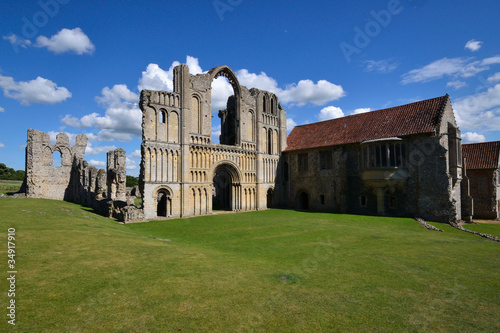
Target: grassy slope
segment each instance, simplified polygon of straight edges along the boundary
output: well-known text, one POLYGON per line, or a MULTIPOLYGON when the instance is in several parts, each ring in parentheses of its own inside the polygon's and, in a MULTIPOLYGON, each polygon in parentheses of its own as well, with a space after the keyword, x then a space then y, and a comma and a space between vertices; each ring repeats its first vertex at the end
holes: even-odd
MULTIPOLYGON (((236 331, 396 331, 500 331, 500 245, 440 224, 445 233, 426 231, 413 220, 275 210, 123 225, 96 215, 77 205, 49 200, 0 198, 0 239, 6 239, 7 227, 17 228, 18 310, 18 330, 23 332, 58 331, 85 332, 236 331)), ((6 280, 1 278, 0 290, 8 290, 6 280)), ((2 262, 6 262, 5 245, 1 249, 2 262)), ((0 301, 5 304, 5 292, 0 301)), ((2 321, 0 331, 7 325, 2 321)))

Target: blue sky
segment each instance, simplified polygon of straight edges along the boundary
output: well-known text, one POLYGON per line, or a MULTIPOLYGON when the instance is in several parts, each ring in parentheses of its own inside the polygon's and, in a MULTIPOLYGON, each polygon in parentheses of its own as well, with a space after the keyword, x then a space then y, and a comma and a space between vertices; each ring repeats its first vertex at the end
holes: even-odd
MULTIPOLYGON (((289 127, 356 113, 369 111, 449 94, 458 120, 464 142, 500 141, 500 41, 499 28, 500 2, 491 0, 471 1, 391 0, 387 1, 259 1, 239 0, 171 1, 165 2, 145 1, 20 0, 5 2, 0 17, 0 162, 16 169, 23 169, 27 129, 33 128, 50 133, 53 138, 62 130, 72 137, 83 132, 90 137, 85 159, 97 167, 104 167, 106 151, 120 147, 128 151, 128 174, 139 175, 141 113, 137 106, 140 88, 171 90, 171 67, 177 63, 188 63, 192 73, 199 73, 223 64, 230 66, 237 74, 242 85, 274 91, 287 111, 289 127)), ((228 84, 219 78, 213 87, 214 108, 221 106, 229 90, 228 84)), ((212 125, 215 140, 219 124, 215 115, 212 125)))

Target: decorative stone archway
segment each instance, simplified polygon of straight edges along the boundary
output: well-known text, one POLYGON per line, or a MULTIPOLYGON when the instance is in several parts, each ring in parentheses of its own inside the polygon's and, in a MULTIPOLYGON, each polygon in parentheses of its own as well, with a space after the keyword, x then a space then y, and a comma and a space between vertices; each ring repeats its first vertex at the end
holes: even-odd
POLYGON ((236 211, 241 210, 242 205, 241 200, 241 187, 240 182, 241 178, 237 167, 228 161, 223 161, 214 166, 212 174, 213 185, 212 202, 212 209, 217 210, 236 211))
POLYGON ((162 187, 158 188, 155 195, 156 209, 156 216, 161 217, 167 217, 172 216, 172 191, 167 187, 162 187))

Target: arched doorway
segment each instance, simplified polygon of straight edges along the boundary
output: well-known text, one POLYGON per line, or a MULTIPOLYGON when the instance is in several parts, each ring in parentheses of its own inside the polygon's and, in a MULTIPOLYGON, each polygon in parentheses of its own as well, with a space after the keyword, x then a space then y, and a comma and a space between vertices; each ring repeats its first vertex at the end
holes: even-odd
POLYGON ((274 192, 272 188, 270 188, 269 190, 268 188, 267 195, 267 208, 272 208, 273 206, 273 198, 274 192))
POLYGON ((299 208, 302 209, 309 209, 309 203, 308 194, 304 192, 302 192, 299 197, 299 208))
POLYGON ((157 216, 160 217, 167 217, 172 215, 172 199, 170 191, 166 189, 161 189, 158 191, 157 198, 157 216))
POLYGON ((214 171, 213 176, 212 210, 220 210, 233 211, 241 209, 241 188, 239 184, 239 176, 234 166, 224 163, 217 166, 214 171))

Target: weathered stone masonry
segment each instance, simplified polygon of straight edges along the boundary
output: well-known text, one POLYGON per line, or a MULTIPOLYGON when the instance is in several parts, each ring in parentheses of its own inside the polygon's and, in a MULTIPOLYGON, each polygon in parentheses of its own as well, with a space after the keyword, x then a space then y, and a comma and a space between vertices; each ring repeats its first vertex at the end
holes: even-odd
POLYGON ((89 165, 84 159, 84 155, 87 143, 87 137, 82 134, 78 135, 74 146, 70 146, 68 136, 64 133, 58 134, 54 145, 50 144, 49 134, 29 128, 28 133, 26 152, 26 177, 23 187, 28 198, 44 198, 69 201, 91 207, 103 215, 116 218, 120 220, 144 217, 142 212, 135 207, 128 205, 125 191, 126 171, 126 155, 123 149, 108 152, 107 161, 108 171, 98 169, 89 165), (53 163, 55 153, 61 156, 61 165, 56 167, 53 163))
POLYGON ((165 217, 180 217, 210 214, 215 209, 242 211, 263 209, 275 204, 280 200, 280 189, 275 187, 275 183, 281 152, 286 146, 286 112, 279 103, 277 96, 269 92, 241 86, 232 70, 226 66, 219 66, 204 74, 190 75, 188 65, 180 65, 174 68, 174 92, 142 90, 140 105, 143 115, 143 135, 140 186, 146 218, 165 217), (211 83, 219 76, 227 77, 235 93, 227 100, 227 109, 218 111, 221 125, 220 145, 211 141, 212 118, 211 111, 211 83))

